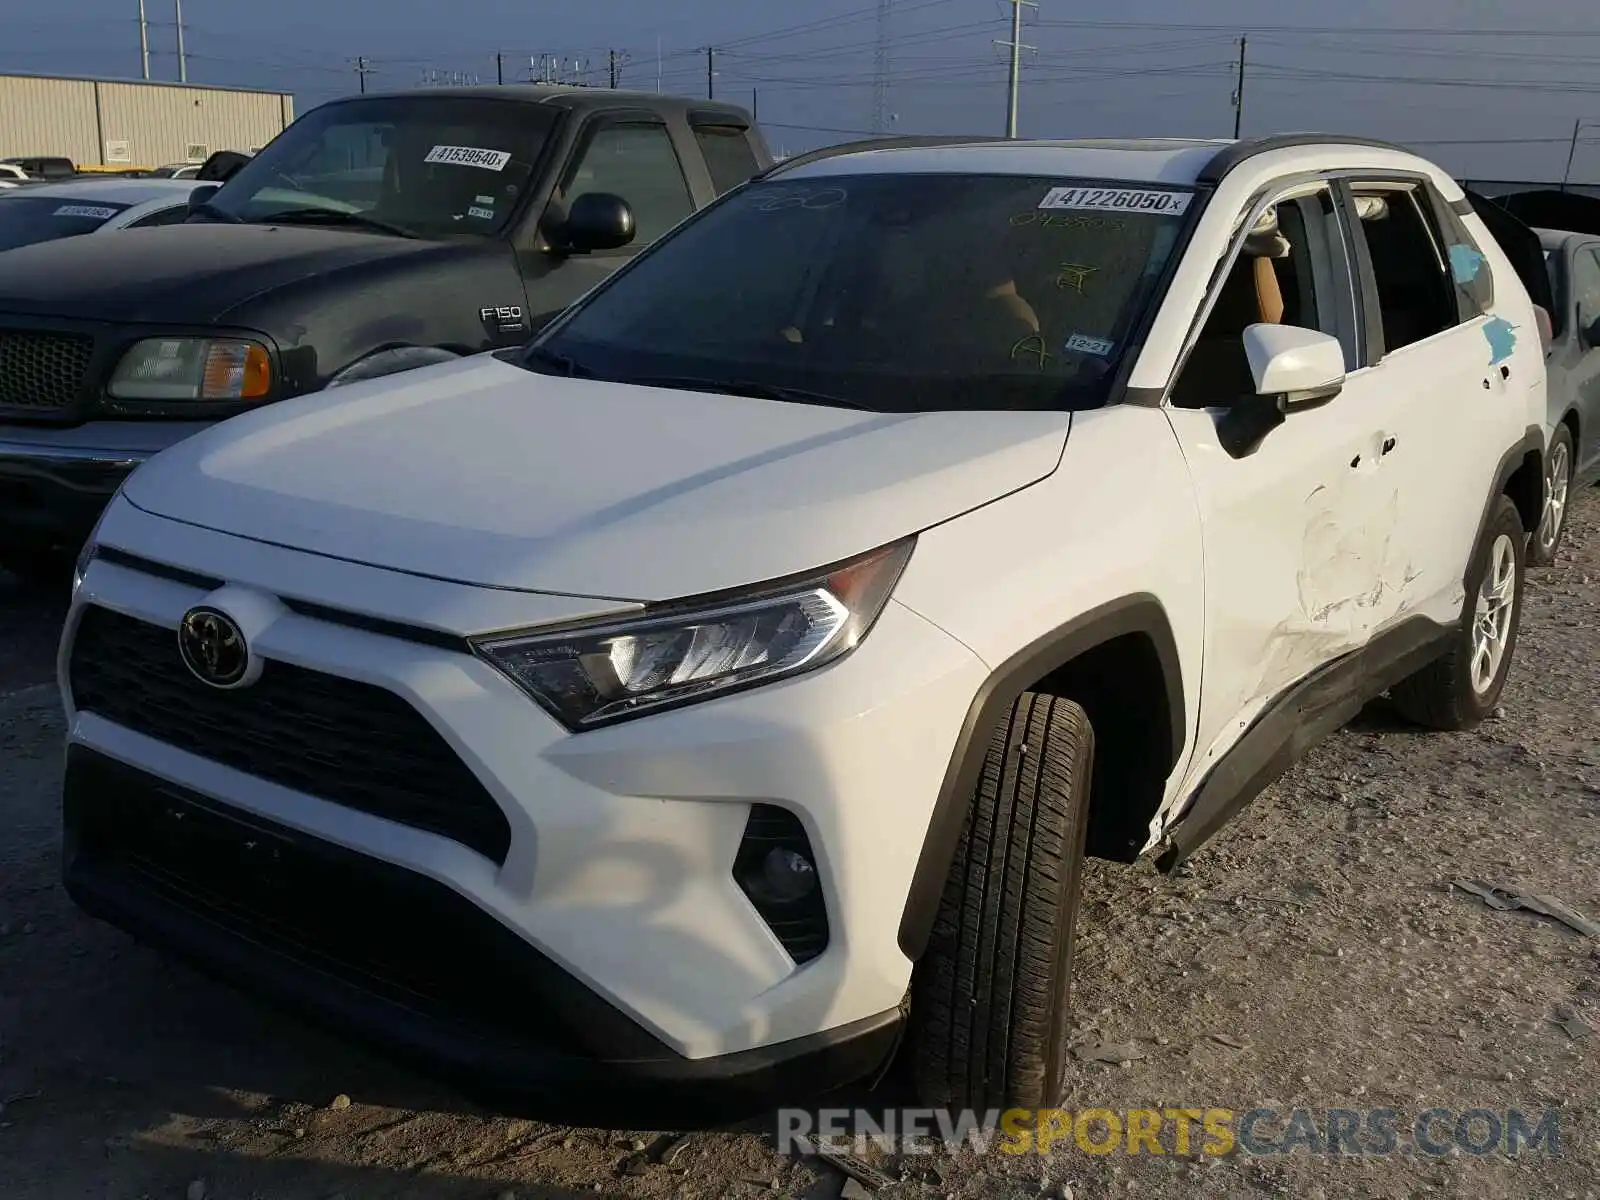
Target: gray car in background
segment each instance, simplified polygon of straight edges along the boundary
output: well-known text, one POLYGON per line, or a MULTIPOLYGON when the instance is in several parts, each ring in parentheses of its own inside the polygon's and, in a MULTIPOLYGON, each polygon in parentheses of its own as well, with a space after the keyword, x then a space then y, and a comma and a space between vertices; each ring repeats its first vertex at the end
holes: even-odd
POLYGON ((1550 469, 1545 518, 1530 546, 1536 561, 1547 562, 1553 558, 1563 533, 1567 499, 1572 490, 1600 479, 1600 234, 1540 229, 1557 309, 1552 315, 1554 337, 1547 359, 1551 436, 1547 458, 1550 469))
POLYGON ((1550 312, 1553 336, 1547 355, 1549 411, 1545 516, 1529 543, 1529 564, 1546 566, 1554 559, 1564 532, 1568 500, 1574 490, 1600 480, 1600 198, 1552 189, 1521 192, 1494 198, 1496 203, 1539 233, 1550 280, 1553 304, 1550 312))

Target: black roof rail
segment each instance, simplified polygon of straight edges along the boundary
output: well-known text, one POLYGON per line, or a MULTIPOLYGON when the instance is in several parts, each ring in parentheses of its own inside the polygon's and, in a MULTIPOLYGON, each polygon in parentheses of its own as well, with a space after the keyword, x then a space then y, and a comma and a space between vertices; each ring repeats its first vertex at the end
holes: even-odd
POLYGON ((899 137, 867 138, 822 148, 791 157, 775 164, 759 174, 755 178, 765 178, 791 168, 848 154, 879 150, 985 144, 1012 140, 1000 135, 908 135, 899 137))
POLYGON ((1225 176, 1248 159, 1275 151, 1313 145, 1327 144, 1365 147, 1414 154, 1413 150, 1396 143, 1363 136, 1306 132, 1280 134, 1238 141, 1220 150, 1207 164, 1196 179, 1199 184, 1216 185, 1225 176))

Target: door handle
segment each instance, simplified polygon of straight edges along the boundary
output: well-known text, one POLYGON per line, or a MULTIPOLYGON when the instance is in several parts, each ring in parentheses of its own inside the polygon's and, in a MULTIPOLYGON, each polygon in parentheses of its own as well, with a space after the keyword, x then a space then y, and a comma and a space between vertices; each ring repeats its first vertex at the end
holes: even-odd
POLYGON ((1386 456, 1396 447, 1396 439, 1393 437, 1387 437, 1382 444, 1382 454, 1386 456))

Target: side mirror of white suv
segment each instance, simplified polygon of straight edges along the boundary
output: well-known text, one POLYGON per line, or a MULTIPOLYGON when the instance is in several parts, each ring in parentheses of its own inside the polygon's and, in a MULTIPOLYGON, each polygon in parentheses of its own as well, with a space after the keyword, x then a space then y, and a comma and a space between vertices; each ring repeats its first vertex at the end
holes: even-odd
POLYGON ((1232 457, 1242 458, 1256 451, 1263 439, 1295 412, 1325 404, 1341 392, 1345 379, 1344 353, 1340 342, 1330 335, 1294 326, 1264 323, 1248 326, 1241 335, 1257 393, 1235 401, 1217 425, 1220 444, 1232 457))
POLYGON ((1317 331, 1282 324, 1255 324, 1245 328, 1243 341, 1258 396, 1277 398, 1280 411, 1286 413, 1327 402, 1339 393, 1345 381, 1344 353, 1340 342, 1334 337, 1317 331))

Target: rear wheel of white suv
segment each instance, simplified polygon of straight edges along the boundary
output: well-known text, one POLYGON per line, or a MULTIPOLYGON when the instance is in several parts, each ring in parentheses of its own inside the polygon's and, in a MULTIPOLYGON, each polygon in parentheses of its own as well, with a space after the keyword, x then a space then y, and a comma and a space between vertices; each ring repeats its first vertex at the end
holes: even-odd
POLYGON ((1420 725, 1439 730, 1462 730, 1476 725, 1492 712, 1500 697, 1510 669, 1522 611, 1527 541, 1519 513, 1509 497, 1498 497, 1475 553, 1467 579, 1463 610, 1448 653, 1392 688, 1390 697, 1403 716, 1420 725))
POLYGON ((912 990, 910 1050, 917 1088, 924 1103, 948 1108, 1037 1107, 1056 1104, 1061 1093, 1067 1035, 1074 924, 1078 904, 1093 753, 1093 732, 1083 709, 1068 700, 1025 692, 993 737, 939 908, 929 947, 918 964, 912 990))

